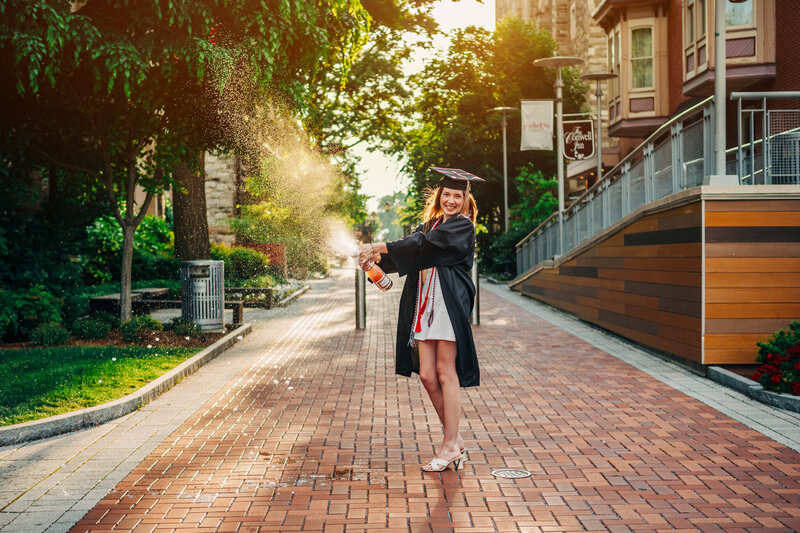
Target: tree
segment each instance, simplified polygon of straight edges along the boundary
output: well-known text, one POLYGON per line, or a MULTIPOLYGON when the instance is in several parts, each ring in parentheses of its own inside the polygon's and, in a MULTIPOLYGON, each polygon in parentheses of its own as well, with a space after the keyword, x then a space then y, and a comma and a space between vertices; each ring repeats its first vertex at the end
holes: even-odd
MULTIPOLYGON (((421 198, 426 186, 435 184, 436 179, 428 170, 430 166, 458 167, 472 172, 486 179, 487 183, 473 188, 481 218, 492 234, 502 229, 502 149, 500 117, 487 114, 488 109, 499 106, 517 106, 520 99, 553 99, 555 73, 532 66, 534 59, 555 55, 557 45, 547 31, 515 18, 505 18, 493 33, 473 27, 455 33, 450 47, 444 54, 429 61, 421 73, 412 80, 417 96, 411 108, 405 112, 411 119, 403 127, 408 133, 394 144, 394 152, 407 155, 406 171, 413 176, 412 195, 416 214, 421 208, 421 198)), ((515 140, 519 138, 520 124, 513 116, 508 122, 508 157, 509 173, 512 177, 522 166, 530 163, 547 175, 555 174, 555 158, 552 152, 521 152, 515 140)), ((564 112, 575 112, 580 109, 586 88, 580 81, 577 71, 565 69, 564 112)), ((518 201, 515 189, 509 188, 509 205, 518 201)))
POLYGON ((155 194, 174 181, 175 170, 181 163, 193 168, 198 138, 212 144, 219 128, 200 126, 225 123, 216 114, 220 108, 192 107, 218 96, 233 72, 245 72, 262 91, 277 85, 288 93, 296 92, 303 80, 292 81, 297 69, 318 66, 325 61, 340 61, 347 65, 361 44, 368 17, 356 0, 335 0, 271 6, 257 0, 160 0, 132 5, 124 0, 101 0, 67 3, 54 0, 8 0, 0 5, 0 56, 13 58, 16 89, 35 110, 31 118, 19 120, 17 128, 29 143, 25 153, 33 166, 47 164, 70 168, 104 185, 110 209, 124 230, 120 300, 122 320, 130 318, 130 290, 133 235, 155 194), (147 192, 143 204, 136 207, 133 194, 137 184, 147 192), (215 28, 221 28, 219 38, 208 38, 215 28))

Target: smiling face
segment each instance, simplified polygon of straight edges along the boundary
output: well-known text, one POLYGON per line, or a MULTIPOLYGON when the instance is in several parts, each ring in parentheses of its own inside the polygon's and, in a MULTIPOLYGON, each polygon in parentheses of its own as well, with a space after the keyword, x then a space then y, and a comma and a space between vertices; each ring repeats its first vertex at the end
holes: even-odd
POLYGON ((463 211, 465 200, 465 191, 443 187, 441 191, 440 200, 440 206, 444 214, 444 218, 446 219, 459 214, 463 211))

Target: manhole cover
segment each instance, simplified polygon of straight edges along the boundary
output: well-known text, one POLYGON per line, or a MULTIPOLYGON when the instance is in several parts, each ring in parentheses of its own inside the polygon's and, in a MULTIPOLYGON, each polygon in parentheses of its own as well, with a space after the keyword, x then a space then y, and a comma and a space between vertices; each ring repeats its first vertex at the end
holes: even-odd
POLYGON ((532 475, 529 471, 518 469, 498 469, 491 472, 493 476, 500 478, 513 479, 530 477, 532 475))

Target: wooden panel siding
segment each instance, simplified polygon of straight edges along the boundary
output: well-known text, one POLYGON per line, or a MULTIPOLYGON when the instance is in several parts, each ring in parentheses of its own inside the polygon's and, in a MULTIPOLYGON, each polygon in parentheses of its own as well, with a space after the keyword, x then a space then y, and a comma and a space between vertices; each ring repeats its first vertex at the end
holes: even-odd
POLYGON ((705 337, 704 364, 716 364, 751 363, 755 361, 757 341, 764 339, 776 330, 787 326, 790 321, 800 319, 800 200, 788 199, 774 200, 718 200, 705 202, 705 239, 706 243, 705 296, 705 337))
POLYGON ((652 209, 638 211, 559 260, 547 262, 519 277, 511 284, 513 288, 638 343, 698 365, 754 363, 757 352, 756 344, 793 320, 800 320, 800 186, 766 187, 700 188, 655 203, 652 209))
POLYGON ((701 203, 697 202, 642 217, 599 243, 553 269, 544 269, 520 283, 516 288, 527 295, 574 314, 583 319, 644 345, 697 363, 701 362, 701 292, 702 216, 701 203))

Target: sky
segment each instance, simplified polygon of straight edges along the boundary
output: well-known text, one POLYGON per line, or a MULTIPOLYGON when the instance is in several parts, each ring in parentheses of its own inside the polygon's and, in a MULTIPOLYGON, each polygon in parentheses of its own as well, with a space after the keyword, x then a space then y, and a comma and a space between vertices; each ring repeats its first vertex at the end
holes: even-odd
MULTIPOLYGON (((376 152, 372 153, 367 152, 366 147, 359 146, 356 152, 363 159, 358 167, 361 177, 362 193, 372 197, 368 202, 367 206, 370 211, 375 210, 380 197, 398 191, 407 190, 411 181, 400 173, 401 163, 376 152)), ((434 4, 433 15, 443 32, 449 33, 455 29, 471 26, 481 26, 493 32, 495 26, 495 0, 485 0, 481 3, 475 0, 462 0, 455 2, 448 0, 440 0, 434 4)), ((412 72, 417 70, 426 56, 421 54, 407 68, 412 72)), ((434 43, 437 49, 446 49, 449 42, 446 37, 438 37, 434 43)), ((423 54, 431 54, 436 52, 428 51, 423 54)))

